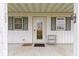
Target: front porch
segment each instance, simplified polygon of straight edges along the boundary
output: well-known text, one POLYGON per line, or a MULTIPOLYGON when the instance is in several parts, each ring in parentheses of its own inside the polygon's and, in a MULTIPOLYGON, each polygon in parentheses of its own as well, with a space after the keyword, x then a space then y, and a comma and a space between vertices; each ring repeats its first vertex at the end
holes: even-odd
MULTIPOLYGON (((12 56, 29 56, 27 55, 32 56, 72 56, 73 54, 74 38, 74 29, 75 23, 71 17, 72 16, 74 12, 74 8, 72 3, 64 4, 61 3, 57 4, 43 4, 45 3, 41 4, 42 3, 38 4, 39 3, 34 4, 28 3, 30 4, 25 3, 27 4, 20 4, 14 3, 16 4, 8 4, 8 42, 9 54, 7 55, 12 56), (55 45, 50 45, 46 44, 48 43, 48 39, 47 37, 49 36, 56 36, 55 45), (45 47, 34 47, 33 45, 31 46, 22 46, 24 43, 27 44, 31 43, 29 44, 41 43, 45 44, 45 47), (42 36, 38 37, 38 30, 41 29, 41 35, 42 36), (39 25, 40 23, 40 27, 39 25)), ((52 40, 51 43, 53 44, 52 40)))
POLYGON ((71 44, 67 44, 61 45, 63 44, 55 45, 45 45, 45 47, 40 47, 26 46, 23 47, 22 45, 24 44, 7 44, 9 45, 8 50, 9 48, 9 52, 8 55, 11 56, 73 56, 73 45, 71 44))

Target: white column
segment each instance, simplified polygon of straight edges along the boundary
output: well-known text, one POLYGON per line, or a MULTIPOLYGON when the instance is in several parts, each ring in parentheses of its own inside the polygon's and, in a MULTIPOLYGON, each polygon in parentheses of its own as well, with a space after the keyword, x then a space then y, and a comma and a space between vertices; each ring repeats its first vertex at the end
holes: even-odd
MULTIPOLYGON (((1 24, 1 20, 0 21, 0 56, 2 56, 2 30, 1 27, 2 29, 1 24)), ((1 15, 0 18, 1 19, 1 15)), ((0 9, 0 11, 1 11, 1 10, 0 9)))
POLYGON ((77 51, 77 56, 79 56, 79 4, 78 2, 77 13, 77 30, 78 28, 77 33, 78 36, 77 37, 77 43, 76 41, 77 45, 77 49, 76 47, 77 51))
POLYGON ((75 3, 74 6, 74 14, 76 14, 76 23, 74 23, 74 54, 75 56, 79 56, 79 35, 78 37, 79 33, 78 34, 79 27, 79 15, 78 11, 79 13, 78 7, 79 9, 79 4, 75 3))
POLYGON ((6 52, 8 52, 7 48, 8 50, 7 39, 7 35, 8 29, 7 31, 8 26, 7 13, 7 4, 5 3, 0 3, 0 55, 5 56, 9 53, 6 52))

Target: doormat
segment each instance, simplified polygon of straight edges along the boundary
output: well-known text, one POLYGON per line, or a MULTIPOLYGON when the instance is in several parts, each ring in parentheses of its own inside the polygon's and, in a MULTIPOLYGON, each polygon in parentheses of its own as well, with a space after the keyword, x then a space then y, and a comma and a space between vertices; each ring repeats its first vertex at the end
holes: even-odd
POLYGON ((21 46, 32 46, 32 44, 27 44, 25 43, 21 46))
POLYGON ((45 44, 36 43, 35 45, 34 43, 34 47, 45 47, 45 44))

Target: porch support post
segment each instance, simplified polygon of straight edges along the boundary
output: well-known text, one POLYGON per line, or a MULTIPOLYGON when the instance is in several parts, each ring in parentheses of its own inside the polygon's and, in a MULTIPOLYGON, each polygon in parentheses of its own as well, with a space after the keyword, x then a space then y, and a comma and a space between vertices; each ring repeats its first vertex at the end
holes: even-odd
POLYGON ((79 56, 79 4, 78 2, 77 9, 77 13, 76 11, 77 15, 77 43, 76 41, 77 45, 77 49, 76 47, 77 51, 77 56, 79 56))
POLYGON ((1 56, 5 56, 9 54, 6 52, 8 52, 7 48, 8 50, 7 40, 8 42, 7 37, 7 31, 8 33, 7 29, 8 25, 6 24, 8 24, 7 15, 7 3, 0 3, 0 54, 1 56))
POLYGON ((78 37, 79 33, 78 34, 79 27, 79 23, 78 25, 79 21, 78 18, 79 20, 79 15, 78 11, 79 13, 78 7, 79 9, 79 4, 75 3, 74 4, 74 14, 76 14, 76 23, 74 23, 74 54, 75 56, 79 56, 79 35, 78 37))

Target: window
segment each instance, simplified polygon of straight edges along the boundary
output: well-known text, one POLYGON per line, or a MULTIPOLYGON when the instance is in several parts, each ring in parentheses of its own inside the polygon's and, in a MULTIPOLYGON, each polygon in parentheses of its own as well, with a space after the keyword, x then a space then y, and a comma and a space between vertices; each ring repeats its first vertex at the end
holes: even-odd
POLYGON ((20 30, 24 28, 22 28, 23 24, 23 19, 21 18, 14 18, 14 29, 16 30, 20 30))
POLYGON ((58 17, 56 21, 56 30, 65 30, 65 19, 61 17, 58 17))
POLYGON ((58 18, 54 17, 51 17, 51 30, 55 31, 56 30, 66 30, 67 31, 71 30, 71 18, 69 17, 56 17, 58 18))
POLYGON ((8 20, 8 29, 11 30, 28 30, 28 17, 9 17, 8 20))

